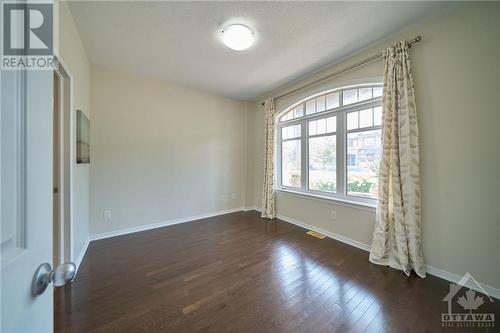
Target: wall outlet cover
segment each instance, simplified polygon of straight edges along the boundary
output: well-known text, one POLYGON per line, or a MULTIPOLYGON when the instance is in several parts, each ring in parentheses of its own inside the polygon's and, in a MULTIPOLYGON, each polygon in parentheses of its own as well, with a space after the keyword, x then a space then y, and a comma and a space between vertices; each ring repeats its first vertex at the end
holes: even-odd
POLYGON ((111 210, 104 210, 103 214, 103 218, 106 220, 111 220, 112 216, 111 210))

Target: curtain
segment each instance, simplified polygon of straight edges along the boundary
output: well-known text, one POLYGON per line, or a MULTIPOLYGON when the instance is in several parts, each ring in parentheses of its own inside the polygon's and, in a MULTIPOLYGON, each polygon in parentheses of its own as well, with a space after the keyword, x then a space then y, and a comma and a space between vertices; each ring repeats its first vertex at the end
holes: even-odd
POLYGON ((265 102, 265 111, 264 150, 265 161, 264 162, 264 177, 262 199, 262 217, 272 219, 276 217, 274 181, 274 141, 275 119, 275 107, 273 98, 268 98, 265 102))
POLYGON ((420 186, 418 130, 413 79, 412 78, 409 55, 409 47, 406 41, 400 41, 392 47, 388 48, 384 54, 384 84, 382 120, 382 146, 381 159, 379 167, 379 188, 375 227, 369 260, 374 264, 387 265, 403 271, 408 276, 413 269, 419 277, 425 277, 425 268, 422 250, 421 237, 421 225, 420 186))

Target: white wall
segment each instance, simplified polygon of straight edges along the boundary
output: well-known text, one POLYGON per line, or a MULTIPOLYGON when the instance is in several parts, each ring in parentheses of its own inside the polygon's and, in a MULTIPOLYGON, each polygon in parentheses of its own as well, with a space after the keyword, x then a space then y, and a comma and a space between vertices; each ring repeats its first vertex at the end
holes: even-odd
POLYGON ((77 165, 75 161, 76 141, 76 135, 74 130, 76 123, 76 110, 82 110, 90 119, 89 86, 89 63, 79 35, 76 29, 73 18, 66 1, 59 1, 55 3, 56 22, 55 27, 55 52, 64 64, 66 70, 72 77, 73 93, 73 97, 71 113, 72 128, 71 139, 72 150, 71 163, 71 183, 72 187, 71 198, 72 203, 71 212, 72 225, 73 229, 72 249, 73 255, 71 259, 75 261, 81 253, 88 239, 89 233, 89 194, 90 182, 89 165, 77 165))
POLYGON ((91 187, 91 235, 195 216, 241 207, 245 194, 243 190, 246 177, 244 118, 245 103, 186 88, 160 81, 91 65, 91 101, 92 115, 91 138, 92 142, 91 187), (103 218, 103 210, 111 210, 112 219, 108 221, 103 218))
MULTIPOLYGON (((496 175, 500 167, 500 103, 499 98, 500 76, 498 35, 500 30, 500 4, 496 3, 461 4, 457 10, 412 27, 387 39, 288 88, 269 92, 267 96, 276 96, 287 90, 337 70, 384 49, 387 45, 404 38, 409 39, 420 34, 424 40, 410 50, 415 82, 420 133, 424 253, 427 264, 442 270, 460 275, 468 271, 480 281, 500 289, 500 267, 498 263, 500 231, 500 178, 496 175)), ((375 217, 373 212, 345 207, 329 202, 278 194, 277 199, 278 214, 304 222, 370 246, 375 217), (337 220, 333 223, 329 218, 331 210, 337 210, 337 220)), ((253 133, 248 142, 250 182, 254 183, 251 193, 247 193, 247 206, 260 206, 263 162, 263 109, 259 102, 266 97, 262 96, 251 106, 248 117, 248 133, 253 133)), ((381 77, 383 63, 379 61, 334 79, 320 87, 279 100, 278 111, 300 98, 330 86, 339 86, 356 79, 381 77)))

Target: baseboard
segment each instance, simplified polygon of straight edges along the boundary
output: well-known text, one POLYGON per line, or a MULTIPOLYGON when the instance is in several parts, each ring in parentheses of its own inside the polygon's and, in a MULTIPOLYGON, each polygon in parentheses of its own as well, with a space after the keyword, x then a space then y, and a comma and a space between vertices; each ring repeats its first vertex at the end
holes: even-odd
POLYGON ((172 225, 189 222, 222 215, 242 211, 246 210, 241 207, 236 208, 225 210, 199 215, 165 221, 157 223, 139 226, 121 229, 103 233, 96 234, 90 236, 90 241, 93 241, 113 237, 129 234, 137 232, 149 230, 172 225))
POLYGON ((305 229, 312 230, 319 233, 323 234, 328 237, 339 241, 355 247, 366 251, 370 251, 370 246, 361 242, 352 239, 323 229, 315 226, 310 225, 301 221, 285 216, 278 214, 277 218, 289 223, 296 225, 305 229))
POLYGON ((255 209, 252 207, 250 208, 238 208, 220 211, 201 215, 178 219, 166 221, 158 223, 135 227, 117 230, 115 231, 92 235, 87 239, 84 245, 74 263, 76 267, 75 277, 78 272, 80 266, 86 253, 91 241, 113 237, 132 233, 142 231, 149 230, 166 226, 182 223, 194 221, 206 218, 213 217, 230 213, 241 211, 249 211, 255 209))
MULTIPOLYGON (((473 280, 467 280, 464 286, 471 289, 484 293, 484 292, 491 297, 500 300, 500 289, 494 287, 483 283, 478 282, 477 281, 478 285, 475 284, 473 280)), ((457 285, 462 278, 462 276, 452 273, 443 270, 426 264, 427 273, 443 279, 455 283, 457 285)))
MULTIPOLYGON (((170 220, 158 223, 124 229, 93 235, 86 241, 75 263, 77 268, 77 272, 89 245, 90 241, 108 238, 158 228, 176 224, 184 223, 241 211, 261 211, 259 207, 251 206, 231 209, 200 215, 178 219, 170 220)), ((323 229, 284 215, 278 214, 277 218, 286 222, 296 225, 305 229, 316 231, 328 237, 363 250, 370 252, 370 245, 349 238, 323 229)), ((454 283, 458 283, 463 277, 426 264, 427 273, 454 283)), ((478 283, 480 287, 490 296, 500 300, 500 289, 488 285, 483 283, 478 283)), ((464 286, 482 292, 470 279, 464 286)))
POLYGON ((87 238, 82 249, 81 249, 79 254, 75 261, 76 270, 75 272, 75 276, 77 274, 82 261, 86 253, 90 243, 90 238, 87 238))
POLYGON ((254 210, 259 212, 262 210, 259 207, 255 206, 251 206, 249 207, 244 207, 242 210, 246 212, 247 211, 248 211, 254 210))
MULTIPOLYGON (((328 237, 366 251, 370 251, 371 246, 338 234, 336 234, 326 230, 286 216, 278 214, 277 218, 284 221, 298 226, 308 230, 312 230, 321 233, 328 237)), ((462 278, 462 276, 452 273, 443 270, 426 264, 426 270, 428 274, 435 276, 454 283, 458 283, 462 278)), ((480 292, 485 292, 490 296, 497 299, 500 299, 500 289, 478 282, 480 289, 472 280, 468 280, 464 286, 480 292), (480 290, 481 287, 484 290, 480 290)))

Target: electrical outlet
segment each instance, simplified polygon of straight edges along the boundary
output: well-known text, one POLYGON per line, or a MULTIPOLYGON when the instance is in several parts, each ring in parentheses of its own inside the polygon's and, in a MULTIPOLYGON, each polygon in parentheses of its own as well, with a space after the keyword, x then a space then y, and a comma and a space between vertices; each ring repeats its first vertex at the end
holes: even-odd
POLYGON ((226 195, 225 194, 221 194, 220 196, 220 200, 221 202, 225 202, 226 200, 226 195))
POLYGON ((110 220, 112 219, 112 215, 111 210, 104 210, 103 212, 103 216, 104 220, 110 220))
POLYGON ((332 220, 336 220, 337 216, 336 211, 331 211, 330 213, 330 217, 332 220))
POLYGON ((231 195, 231 199, 234 200, 236 199, 236 193, 232 193, 231 195))

